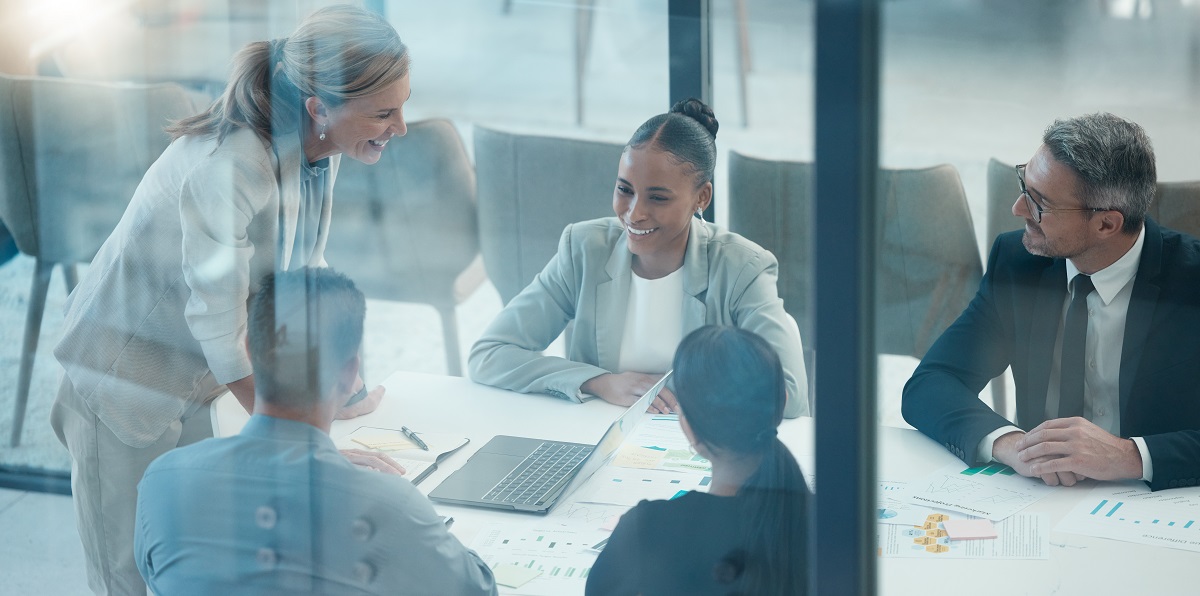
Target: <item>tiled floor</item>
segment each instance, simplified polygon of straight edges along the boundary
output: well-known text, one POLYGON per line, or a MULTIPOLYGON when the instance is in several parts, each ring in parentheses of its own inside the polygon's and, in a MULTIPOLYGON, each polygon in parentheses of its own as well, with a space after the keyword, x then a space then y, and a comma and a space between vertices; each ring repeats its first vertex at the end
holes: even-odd
POLYGON ((12 595, 31 595, 61 596, 89 594, 82 549, 75 527, 75 517, 70 497, 65 496, 0 489, 0 589, 0 593, 12 595))

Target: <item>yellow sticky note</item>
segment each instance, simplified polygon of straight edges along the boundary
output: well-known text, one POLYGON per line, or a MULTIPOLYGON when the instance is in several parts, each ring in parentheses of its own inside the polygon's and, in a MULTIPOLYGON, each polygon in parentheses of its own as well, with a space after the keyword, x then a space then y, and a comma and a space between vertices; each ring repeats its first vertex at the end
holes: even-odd
POLYGON ((667 452, 661 450, 651 449, 644 447, 632 445, 626 445, 621 448, 614 460, 612 465, 620 467, 644 469, 653 469, 658 467, 662 462, 667 452))
POLYGON ((515 565, 499 565, 492 569, 496 584, 511 588, 518 588, 536 577, 542 573, 542 571, 515 565))

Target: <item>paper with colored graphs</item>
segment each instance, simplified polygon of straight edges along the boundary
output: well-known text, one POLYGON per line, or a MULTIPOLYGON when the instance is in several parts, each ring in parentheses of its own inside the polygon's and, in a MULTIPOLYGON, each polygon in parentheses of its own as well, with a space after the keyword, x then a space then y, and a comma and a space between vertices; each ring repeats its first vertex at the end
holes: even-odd
POLYGON ((1196 489, 1177 489, 1185 492, 1173 496, 1176 489, 1152 493, 1141 482, 1137 484, 1102 485, 1092 489, 1055 527, 1056 531, 1086 535, 1157 546, 1200 552, 1200 508, 1196 501, 1196 489))
POLYGON ((907 495, 907 501, 924 506, 948 509, 996 521, 1004 520, 1047 495, 1055 489, 1045 485, 1041 480, 1021 476, 1009 467, 998 464, 964 469, 961 464, 952 464, 941 469, 922 480, 911 483, 907 495))
POLYGON ((630 468, 696 472, 711 475, 711 462, 690 450, 688 441, 680 428, 677 415, 654 415, 640 425, 636 431, 626 439, 612 463, 615 466, 630 468))
POLYGON ((943 524, 951 519, 980 519, 975 517, 952 513, 937 513, 931 510, 922 526, 910 526, 877 524, 877 555, 882 557, 942 559, 1049 559, 1048 515, 1044 514, 1017 514, 993 525, 998 538, 975 540, 951 540, 943 524))
POLYGON ((908 491, 908 483, 900 481, 879 480, 876 496, 877 505, 876 510, 877 523, 909 526, 922 525, 928 513, 928 508, 903 500, 902 496, 908 491))
POLYGON ((494 570, 501 569, 500 575, 505 578, 516 576, 525 581, 519 587, 517 593, 534 596, 559 596, 563 594, 582 594, 597 553, 589 548, 609 536, 608 532, 548 526, 543 520, 523 520, 506 523, 495 523, 485 526, 476 536, 470 547, 494 570), (518 567, 524 569, 525 573, 507 573, 505 567, 518 567))

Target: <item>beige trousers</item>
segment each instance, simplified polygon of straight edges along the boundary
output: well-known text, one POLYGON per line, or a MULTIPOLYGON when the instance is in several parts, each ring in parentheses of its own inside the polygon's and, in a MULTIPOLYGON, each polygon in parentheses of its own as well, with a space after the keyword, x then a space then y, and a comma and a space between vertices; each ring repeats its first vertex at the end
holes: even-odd
POLYGON ((51 424, 59 439, 71 453, 72 463, 71 483, 78 528, 85 554, 89 587, 98 595, 146 595, 146 587, 135 564, 133 545, 138 484, 145 470, 154 459, 173 448, 193 443, 213 435, 208 405, 185 419, 172 422, 167 431, 154 443, 144 448, 133 448, 122 442, 95 415, 74 389, 69 379, 64 376, 51 416, 51 424))

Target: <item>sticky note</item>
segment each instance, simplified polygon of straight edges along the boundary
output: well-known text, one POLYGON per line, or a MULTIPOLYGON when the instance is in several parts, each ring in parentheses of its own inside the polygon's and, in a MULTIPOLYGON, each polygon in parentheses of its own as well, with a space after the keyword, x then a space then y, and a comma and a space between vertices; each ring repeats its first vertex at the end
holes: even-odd
POLYGON ((511 588, 518 588, 536 577, 542 573, 541 571, 515 565, 498 565, 493 570, 495 582, 499 585, 511 588))
POLYGON ((996 538, 997 534, 991 521, 986 519, 968 520, 950 519, 943 522, 943 526, 948 535, 951 540, 990 539, 996 538))

